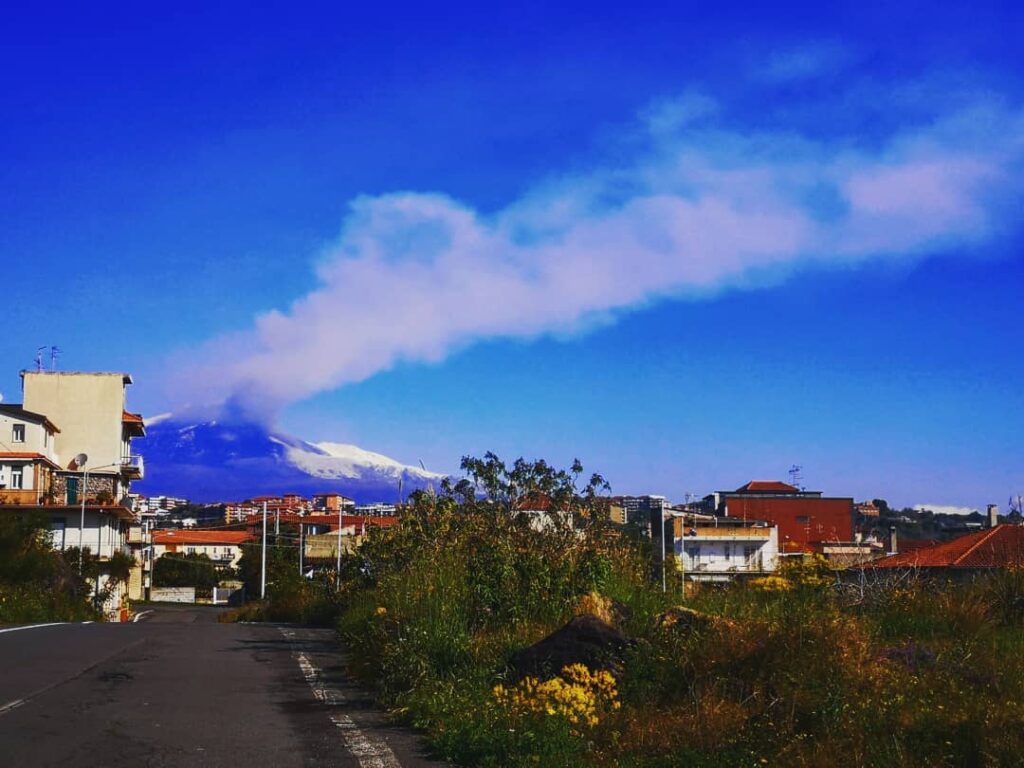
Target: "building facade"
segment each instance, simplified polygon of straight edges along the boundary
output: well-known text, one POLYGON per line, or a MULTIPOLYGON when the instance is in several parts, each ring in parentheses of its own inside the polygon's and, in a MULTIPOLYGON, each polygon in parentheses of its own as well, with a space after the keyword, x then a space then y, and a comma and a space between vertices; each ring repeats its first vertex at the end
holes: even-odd
POLYGON ((20 405, 0 404, 0 504, 42 504, 47 501, 52 501, 54 473, 59 469, 55 447, 55 436, 60 430, 44 415, 26 410, 20 405))
POLYGON ((823 543, 854 542, 854 505, 852 497, 824 497, 821 491, 807 491, 779 481, 752 481, 733 491, 720 491, 705 497, 701 504, 702 510, 718 516, 743 520, 761 520, 777 526, 780 552, 819 551, 823 543))

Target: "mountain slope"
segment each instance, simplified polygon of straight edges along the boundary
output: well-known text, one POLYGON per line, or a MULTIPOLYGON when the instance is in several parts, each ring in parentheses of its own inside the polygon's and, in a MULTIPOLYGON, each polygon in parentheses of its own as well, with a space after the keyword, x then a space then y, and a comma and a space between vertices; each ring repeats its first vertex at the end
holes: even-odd
POLYGON ((215 421, 188 423, 166 416, 149 424, 146 437, 133 442, 133 448, 144 456, 146 464, 145 479, 133 485, 133 489, 146 495, 173 495, 200 502, 241 500, 252 496, 291 493, 306 495, 323 492, 339 492, 361 503, 377 501, 393 502, 414 490, 438 483, 445 475, 406 465, 388 457, 350 445, 329 442, 313 444, 253 423, 222 423, 215 421))

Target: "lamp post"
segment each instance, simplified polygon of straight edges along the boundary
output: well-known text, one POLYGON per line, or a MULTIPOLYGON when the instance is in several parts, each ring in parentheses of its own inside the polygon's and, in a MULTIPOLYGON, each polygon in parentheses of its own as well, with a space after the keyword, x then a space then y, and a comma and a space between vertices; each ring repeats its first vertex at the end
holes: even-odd
POLYGON ((337 559, 336 568, 335 586, 336 590, 339 589, 340 583, 341 554, 342 550, 342 535, 343 513, 343 507, 339 505, 338 516, 337 550, 336 555, 337 559))
POLYGON ((266 590, 267 546, 267 502, 264 500, 262 515, 262 544, 261 567, 261 586, 260 595, 261 599, 265 599, 266 590))
MULTIPOLYGON (((80 490, 81 494, 79 539, 78 546, 79 551, 78 564, 79 575, 83 574, 83 560, 85 516, 86 500, 89 471, 87 467, 88 456, 82 452, 75 457, 75 461, 76 467, 83 469, 83 484, 80 490)), ((114 468, 120 468, 122 464, 109 464, 100 466, 92 469, 94 473, 100 470, 114 468)))

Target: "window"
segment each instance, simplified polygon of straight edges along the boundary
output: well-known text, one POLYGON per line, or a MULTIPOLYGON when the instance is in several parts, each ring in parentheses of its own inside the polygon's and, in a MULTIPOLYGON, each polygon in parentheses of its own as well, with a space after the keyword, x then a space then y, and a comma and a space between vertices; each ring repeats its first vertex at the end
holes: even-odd
POLYGON ((65 540, 66 518, 51 518, 49 529, 49 533, 51 541, 55 549, 63 550, 65 546, 65 540))
POLYGON ((805 515, 797 515, 796 518, 796 523, 805 525, 809 523, 809 516, 805 515))
POLYGON ((25 424, 14 424, 12 427, 12 442, 19 443, 25 442, 25 424))
POLYGON ((23 488, 23 468, 13 468, 11 474, 11 488, 15 490, 19 490, 23 488))
POLYGON ((731 545, 726 544, 724 547, 724 556, 727 560, 731 559, 732 553, 732 549, 731 545))
POLYGON ((48 447, 49 441, 49 432, 48 430, 44 430, 44 438, 43 442, 44 448, 48 447))

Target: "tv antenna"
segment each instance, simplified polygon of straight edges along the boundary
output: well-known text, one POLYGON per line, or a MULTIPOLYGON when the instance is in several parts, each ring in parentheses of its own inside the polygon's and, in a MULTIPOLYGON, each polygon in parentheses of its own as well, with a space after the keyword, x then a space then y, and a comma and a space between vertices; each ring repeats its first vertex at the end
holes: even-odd
POLYGON ((58 357, 61 352, 60 348, 56 346, 50 346, 50 352, 51 366, 50 368, 51 372, 55 372, 57 369, 57 361, 58 357))
POLYGON ((788 471, 791 480, 790 484, 800 490, 804 490, 804 487, 801 485, 802 481, 802 465, 793 464, 788 471))
POLYGON ((35 365, 37 373, 41 373, 44 369, 43 362, 43 353, 48 347, 44 345, 37 348, 35 359, 35 365))

